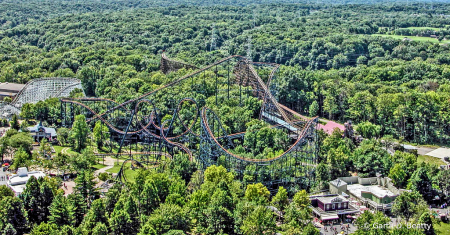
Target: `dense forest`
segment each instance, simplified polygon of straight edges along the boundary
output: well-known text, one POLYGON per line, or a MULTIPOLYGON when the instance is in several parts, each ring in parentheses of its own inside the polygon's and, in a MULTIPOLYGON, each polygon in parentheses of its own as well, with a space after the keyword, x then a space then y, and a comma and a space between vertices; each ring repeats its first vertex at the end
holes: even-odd
MULTIPOLYGON (((427 207, 438 197, 444 203, 450 190, 450 171, 439 171, 437 164, 427 164, 415 154, 402 152, 398 143, 437 144, 446 145, 450 137, 450 4, 439 2, 413 1, 358 1, 232 0, 216 1, 108 0, 104 1, 26 0, 17 1, 8 0, 0 2, 0 82, 24 83, 40 77, 74 77, 81 80, 86 96, 106 98, 124 102, 161 87, 193 71, 184 69, 164 75, 160 70, 161 53, 201 68, 230 55, 245 56, 253 61, 281 64, 272 82, 273 94, 280 103, 306 116, 332 120, 341 123, 351 120, 363 141, 346 138, 337 129, 330 135, 318 130, 318 151, 314 186, 309 191, 319 192, 328 189, 328 181, 345 176, 375 177, 378 173, 390 177, 396 187, 412 190, 394 204, 393 215, 403 218, 409 209, 405 222, 411 221, 432 224, 427 207), (390 154, 387 149, 401 150, 390 154)), ((245 175, 241 182, 222 166, 211 166, 204 171, 184 157, 161 163, 150 170, 133 170, 134 179, 123 184, 117 183, 102 195, 95 187, 97 178, 103 182, 112 177, 107 174, 93 176, 97 165, 93 151, 107 151, 102 135, 109 131, 100 121, 88 126, 84 115, 76 116, 72 128, 61 128, 61 105, 57 97, 22 106, 20 124, 16 115, 11 121, 0 120, 1 126, 12 126, 0 140, 0 154, 13 156, 10 170, 26 167, 68 172, 76 175, 74 193, 66 197, 58 177, 29 180, 22 195, 16 198, 8 187, 0 186, 0 231, 6 234, 219 234, 289 234, 316 235, 320 232, 313 226, 308 192, 298 187, 277 189, 271 192, 262 183, 252 183, 263 175, 245 175), (28 121, 43 121, 45 126, 57 127, 59 151, 50 160, 44 153, 50 151, 50 143, 44 142, 33 151, 33 141, 27 133, 28 121), (63 147, 69 149, 71 153, 61 151, 63 147)), ((213 110, 220 115, 223 126, 230 134, 247 131, 241 144, 229 151, 256 160, 270 158, 285 150, 290 143, 289 135, 258 120, 261 101, 247 95, 242 102, 228 101, 213 110)), ((209 81, 203 94, 194 93, 188 83, 163 93, 154 100, 164 102, 190 97, 209 104, 214 103, 214 86, 209 81)), ((380 213, 373 214, 366 212, 356 222, 358 229, 355 234, 423 234, 422 229, 404 230, 398 227, 382 230, 363 229, 363 224, 389 223, 389 218, 380 213)), ((171 107, 157 107, 165 113, 164 120, 170 120, 171 107)), ((82 93, 77 89, 70 97, 81 97, 82 93)), ((208 71, 203 77, 213 78, 215 73, 208 71)), ((194 112, 181 114, 192 118, 194 112)))
MULTIPOLYGON (((160 54, 164 49, 171 56, 201 67, 231 54, 246 55, 250 44, 253 61, 270 62, 283 64, 277 75, 279 101, 305 114, 316 115, 340 121, 353 120, 356 124, 368 121, 381 127, 380 136, 389 135, 418 143, 444 143, 449 137, 447 101, 450 56, 448 44, 425 41, 407 41, 389 37, 378 37, 370 34, 399 34, 397 30, 410 27, 443 29, 438 31, 444 40, 449 20, 445 14, 449 6, 445 4, 425 5, 420 4, 360 5, 290 5, 260 5, 245 7, 232 6, 193 6, 136 8, 120 11, 100 11, 101 5, 87 13, 78 6, 80 13, 74 14, 60 4, 62 16, 49 15, 44 19, 36 18, 33 22, 29 22, 30 17, 25 14, 24 19, 14 16, 14 22, 5 17, 0 32, 1 64, 0 81, 24 83, 34 78, 50 76, 79 77, 83 82, 88 96, 116 97, 120 103, 143 92, 132 88, 137 84, 160 84, 168 79, 158 72, 160 54)), ((33 9, 29 14, 39 16, 38 9, 33 9)))

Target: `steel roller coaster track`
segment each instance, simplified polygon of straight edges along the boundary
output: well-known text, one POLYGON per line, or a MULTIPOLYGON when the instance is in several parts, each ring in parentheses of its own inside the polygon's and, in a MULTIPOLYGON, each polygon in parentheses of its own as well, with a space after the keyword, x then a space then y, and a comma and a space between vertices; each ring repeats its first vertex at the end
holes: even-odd
MULTIPOLYGON (((252 62, 241 56, 234 55, 192 72, 167 84, 133 99, 120 103, 113 100, 101 98, 61 98, 61 117, 64 125, 70 126, 73 122, 76 113, 85 114, 88 122, 101 121, 120 144, 116 158, 120 156, 122 147, 128 143, 140 143, 149 155, 154 155, 157 161, 160 157, 171 158, 187 156, 189 160, 197 162, 203 169, 214 164, 221 164, 235 173, 237 178, 247 183, 260 182, 273 189, 283 185, 288 187, 298 185, 302 188, 308 188, 314 186, 317 146, 316 126, 318 118, 307 118, 277 102, 276 95, 276 72, 280 66, 276 64, 252 62), (236 139, 245 138, 245 132, 229 134, 216 112, 220 102, 231 99, 239 99, 240 105, 243 94, 258 98, 261 102, 259 118, 271 124, 271 128, 283 129, 292 139, 291 144, 284 152, 263 159, 241 156, 233 151, 236 139), (171 108, 165 103, 160 102, 161 97, 178 91, 197 98, 182 98, 171 108), (215 97, 216 108, 207 107, 204 99, 209 91, 209 97, 215 97), (212 81, 215 77, 214 89, 207 89, 206 76, 212 81), (261 77, 258 72, 266 71, 266 82, 261 77), (192 114, 186 118, 186 113, 192 114)), ((161 61, 163 72, 174 71, 182 67, 192 69, 187 64, 171 60, 163 53, 161 61), (169 65, 174 65, 169 69, 163 67, 169 65)), ((121 168, 120 178, 126 181, 121 168)), ((138 161, 131 156, 132 161, 138 161)))

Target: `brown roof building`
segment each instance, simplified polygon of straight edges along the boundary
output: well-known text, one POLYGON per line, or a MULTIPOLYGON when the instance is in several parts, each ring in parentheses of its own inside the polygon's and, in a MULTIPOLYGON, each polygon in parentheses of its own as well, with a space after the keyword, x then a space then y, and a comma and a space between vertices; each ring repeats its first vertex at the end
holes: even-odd
POLYGON ((25 84, 10 83, 6 82, 4 83, 0 83, 0 100, 1 100, 5 97, 11 97, 12 99, 22 90, 25 85, 25 84))

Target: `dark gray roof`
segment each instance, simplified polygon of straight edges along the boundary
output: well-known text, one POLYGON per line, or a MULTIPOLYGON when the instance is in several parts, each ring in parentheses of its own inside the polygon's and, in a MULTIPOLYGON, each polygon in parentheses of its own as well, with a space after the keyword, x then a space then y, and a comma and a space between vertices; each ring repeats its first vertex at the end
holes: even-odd
POLYGON ((335 185, 333 186, 339 187, 345 185, 346 185, 348 184, 344 181, 338 178, 339 179, 336 179, 332 181, 330 181, 330 184, 335 185))

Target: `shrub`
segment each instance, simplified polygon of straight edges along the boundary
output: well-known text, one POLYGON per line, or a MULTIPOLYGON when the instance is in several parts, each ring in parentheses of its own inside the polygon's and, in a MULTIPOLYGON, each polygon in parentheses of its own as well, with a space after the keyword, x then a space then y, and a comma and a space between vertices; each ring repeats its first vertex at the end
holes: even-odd
POLYGON ((102 173, 100 173, 98 177, 101 181, 108 181, 106 180, 110 179, 110 175, 108 173, 104 172, 102 173))

